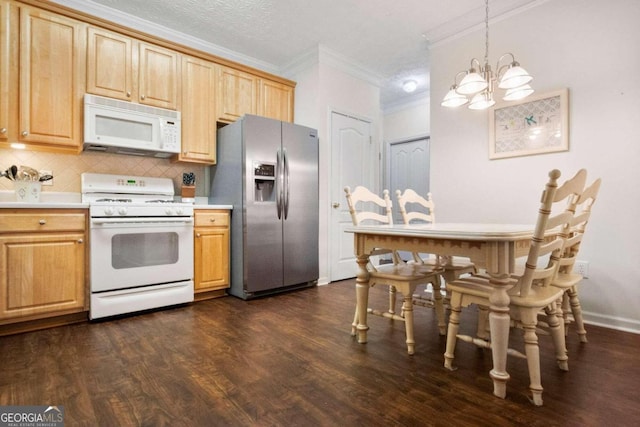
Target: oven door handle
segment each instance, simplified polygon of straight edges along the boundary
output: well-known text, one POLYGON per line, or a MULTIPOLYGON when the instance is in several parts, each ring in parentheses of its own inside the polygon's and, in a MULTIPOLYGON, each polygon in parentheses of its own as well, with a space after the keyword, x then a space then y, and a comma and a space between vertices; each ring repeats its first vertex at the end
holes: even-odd
POLYGON ((149 224, 147 225, 160 224, 193 224, 194 221, 192 217, 161 217, 155 218, 91 218, 91 224, 101 225, 104 224, 138 224, 142 225, 149 224))

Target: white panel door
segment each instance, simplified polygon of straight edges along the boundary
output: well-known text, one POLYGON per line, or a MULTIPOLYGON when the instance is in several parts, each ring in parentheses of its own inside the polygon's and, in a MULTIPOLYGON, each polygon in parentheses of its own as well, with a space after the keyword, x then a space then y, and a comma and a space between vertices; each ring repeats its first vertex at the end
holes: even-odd
POLYGON ((402 222, 401 216, 396 203, 396 190, 404 191, 405 189, 410 188, 425 197, 429 191, 429 167, 430 163, 429 146, 429 137, 390 143, 387 148, 387 158, 385 176, 385 187, 389 190, 393 203, 393 210, 394 222, 402 222))
POLYGON ((354 254, 353 235, 345 232, 345 228, 352 224, 346 201, 344 190, 345 186, 355 187, 359 185, 363 185, 377 192, 375 176, 378 165, 378 151, 372 142, 370 131, 371 124, 366 121, 334 112, 331 113, 331 157, 330 200, 332 205, 330 219, 330 239, 329 243, 330 261, 330 280, 335 281, 355 277, 357 270, 354 254))

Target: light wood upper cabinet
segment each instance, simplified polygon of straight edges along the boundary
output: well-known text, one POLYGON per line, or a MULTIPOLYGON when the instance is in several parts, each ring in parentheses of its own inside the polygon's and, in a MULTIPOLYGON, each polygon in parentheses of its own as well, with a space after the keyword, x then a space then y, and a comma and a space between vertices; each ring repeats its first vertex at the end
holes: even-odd
POLYGON ((183 55, 182 60, 181 122, 182 130, 182 148, 177 160, 210 164, 214 164, 216 160, 216 135, 217 131, 216 120, 217 65, 214 63, 183 55))
POLYGON ((61 211, 53 213, 42 210, 31 210, 24 213, 17 209, 1 212, 0 233, 0 324, 86 311, 86 213, 81 211, 61 211))
POLYGON ((82 100, 85 84, 85 59, 86 39, 84 31, 85 24, 66 17, 21 4, 2 1, 0 5, 0 122, 0 142, 21 142, 34 149, 78 154, 82 147, 82 100))
POLYGON ((179 56, 177 52, 141 42, 139 46, 139 102, 145 104, 168 109, 177 109, 180 88, 179 73, 179 56))
POLYGON ((179 54, 175 51, 135 40, 129 37, 110 31, 95 27, 89 27, 87 32, 88 36, 87 48, 87 92, 98 95, 120 99, 158 107, 176 110, 179 96, 180 86, 179 54))
POLYGON ((245 114, 257 114, 257 109, 258 89, 257 82, 258 78, 254 75, 224 66, 220 66, 218 80, 219 85, 218 98, 218 121, 229 123, 234 122, 245 114))
POLYGON ((10 10, 9 3, 0 0, 0 142, 8 141, 10 124, 9 121, 10 89, 9 75, 10 59, 16 55, 10 53, 12 50, 11 39, 9 35, 10 25, 10 10))
POLYGON ((135 76, 137 74, 137 51, 134 59, 133 41, 131 38, 105 30, 89 26, 88 30, 87 53, 87 92, 98 95, 131 101, 135 93, 137 97, 137 79, 134 79, 134 61, 136 64, 135 76))
POLYGON ((263 79, 260 79, 260 85, 258 112, 259 115, 287 122, 293 122, 293 114, 294 88, 284 84, 263 79))

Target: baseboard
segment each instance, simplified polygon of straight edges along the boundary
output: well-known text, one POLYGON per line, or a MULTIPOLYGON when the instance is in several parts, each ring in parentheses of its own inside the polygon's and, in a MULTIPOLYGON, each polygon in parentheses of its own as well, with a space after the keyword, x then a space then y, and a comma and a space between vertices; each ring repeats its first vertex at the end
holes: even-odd
POLYGON ((605 315, 591 312, 583 311, 584 323, 593 325, 631 333, 640 334, 640 321, 631 319, 605 315))

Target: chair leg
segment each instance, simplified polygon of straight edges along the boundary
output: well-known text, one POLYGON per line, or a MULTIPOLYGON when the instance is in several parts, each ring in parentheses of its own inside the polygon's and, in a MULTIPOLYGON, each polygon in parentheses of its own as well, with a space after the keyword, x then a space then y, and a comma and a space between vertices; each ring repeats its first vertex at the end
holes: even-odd
POLYGON ((445 313, 443 299, 441 291, 440 277, 438 276, 432 284, 433 288, 434 302, 434 306, 440 335, 443 336, 446 334, 446 330, 445 313))
POLYGON ((556 353, 556 357, 559 368, 564 371, 568 371, 568 360, 564 330, 564 320, 562 311, 557 302, 544 309, 547 317, 547 321, 553 341, 556 353))
POLYGON ((461 309, 461 295, 453 292, 450 298, 451 312, 450 312, 447 335, 446 348, 444 355, 444 367, 450 370, 454 370, 453 365, 457 336, 459 329, 459 325, 461 309))
POLYGON ((356 305, 354 317, 352 324, 351 336, 356 336, 357 334, 358 316, 358 310, 357 305, 356 305))
POLYGON ((410 355, 414 354, 415 346, 414 334, 413 311, 413 305, 411 291, 408 295, 404 295, 403 305, 402 310, 404 314, 404 318, 406 335, 406 340, 408 351, 410 355))
POLYGON ((396 295, 397 291, 395 286, 389 286, 389 313, 394 314, 395 314, 396 300, 396 295))
POLYGON ((532 401, 537 406, 543 406, 542 396, 543 388, 541 384, 540 362, 538 340, 536 332, 537 320, 537 310, 533 309, 521 309, 521 317, 524 333, 525 350, 530 380, 530 390, 532 394, 532 401))
POLYGON ((586 331, 584 327, 584 321, 582 316, 581 305, 577 294, 577 290, 575 286, 566 291, 569 297, 570 305, 577 331, 579 337, 581 342, 585 343, 587 342, 586 331))
POLYGON ((490 340, 489 315, 489 308, 485 306, 478 306, 478 314, 477 329, 476 336, 481 339, 486 340, 490 340))

